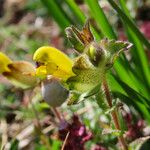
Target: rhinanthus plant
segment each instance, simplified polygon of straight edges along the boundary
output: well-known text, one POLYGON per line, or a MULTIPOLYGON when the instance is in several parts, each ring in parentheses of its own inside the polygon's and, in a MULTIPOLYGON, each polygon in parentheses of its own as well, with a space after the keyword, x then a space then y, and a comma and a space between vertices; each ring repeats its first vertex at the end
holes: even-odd
MULTIPOLYGON (((122 52, 129 49, 132 45, 131 43, 127 42, 113 40, 103 39, 99 41, 95 40, 90 28, 88 20, 85 25, 81 31, 73 26, 67 28, 66 31, 67 37, 76 51, 78 57, 71 59, 65 54, 59 50, 53 47, 47 46, 43 46, 36 50, 33 56, 33 59, 36 63, 36 69, 31 63, 24 61, 13 61, 4 54, 0 52, 0 73, 7 78, 16 86, 21 88, 26 89, 37 86, 38 83, 41 83, 41 88, 43 99, 53 108, 57 115, 58 113, 55 108, 59 106, 66 101, 68 105, 76 104, 90 97, 94 97, 102 91, 104 91, 106 101, 114 122, 114 125, 117 131, 121 130, 119 123, 117 114, 112 102, 112 97, 110 93, 106 78, 106 72, 112 68, 115 61, 120 54, 122 52)), ((118 138, 123 150, 127 150, 128 148, 122 134, 119 134, 118 138)), ((58 116, 61 122, 61 118, 58 114, 58 116)))
MULTIPOLYGON (((116 59, 120 54, 122 52, 129 49, 133 45, 128 42, 119 41, 104 39, 100 41, 96 42, 90 28, 88 20, 85 25, 81 32, 73 26, 66 29, 67 36, 78 55, 77 57, 72 60, 66 55, 60 51, 53 47, 45 46, 38 49, 34 54, 33 59, 36 63, 37 67, 35 75, 41 79, 42 85, 42 94, 44 98, 51 106, 55 107, 59 106, 68 99, 68 105, 75 104, 79 103, 80 101, 84 100, 89 97, 96 95, 103 88, 108 105, 111 110, 113 106, 112 99, 106 79, 105 75, 107 71, 111 69, 116 59)), ((111 112, 115 127, 117 130, 121 130, 118 119, 115 109, 114 108, 111 112)), ((124 150, 128 150, 125 140, 121 134, 118 138, 124 150)))
POLYGON ((45 81, 49 78, 53 78, 53 80, 59 80, 61 84, 65 89, 69 90, 70 94, 68 104, 73 104, 77 103, 81 100, 95 94, 100 90, 100 86, 107 71, 113 66, 114 62, 121 52, 130 48, 131 47, 131 43, 119 41, 104 39, 99 42, 95 41, 89 27, 89 22, 87 21, 82 31, 78 31, 74 26, 66 28, 66 33, 68 38, 77 52, 78 56, 72 60, 66 55, 60 51, 53 47, 45 46, 40 48, 34 53, 33 60, 37 62, 36 76, 46 83, 45 81))

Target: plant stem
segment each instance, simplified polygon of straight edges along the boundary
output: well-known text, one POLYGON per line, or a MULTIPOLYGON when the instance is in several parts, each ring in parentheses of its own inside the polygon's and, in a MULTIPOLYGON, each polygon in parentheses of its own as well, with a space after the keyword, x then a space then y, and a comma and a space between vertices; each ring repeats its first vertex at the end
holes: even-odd
POLYGON ((56 116, 61 123, 62 119, 62 118, 59 112, 56 107, 53 107, 53 110, 56 116))
MULTIPOLYGON (((112 99, 108 85, 106 78, 104 76, 103 81, 103 86, 106 98, 107 101, 110 108, 112 108, 112 99)), ((111 113, 114 123, 115 127, 117 130, 121 130, 119 123, 118 118, 116 111, 117 110, 113 110, 111 113)), ((124 135, 122 135, 118 137, 118 139, 121 145, 122 145, 122 149, 124 150, 128 150, 128 147, 123 136, 124 135)))

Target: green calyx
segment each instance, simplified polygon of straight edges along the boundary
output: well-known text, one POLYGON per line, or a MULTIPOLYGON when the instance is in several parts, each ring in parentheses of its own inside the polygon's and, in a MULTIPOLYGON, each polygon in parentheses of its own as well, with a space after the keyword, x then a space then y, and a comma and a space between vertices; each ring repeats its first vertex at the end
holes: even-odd
POLYGON ((90 30, 90 26, 89 21, 88 19, 87 21, 81 31, 80 31, 75 27, 73 26, 66 28, 66 31, 65 29, 67 37, 75 50, 80 53, 84 53, 83 52, 87 45, 91 43, 93 40, 94 42, 94 37, 91 32, 90 30))
POLYGON ((69 27, 66 29, 66 33, 68 38, 75 50, 79 52, 81 55, 86 54, 87 54, 91 62, 94 66, 101 66, 102 63, 105 63, 106 69, 106 70, 112 67, 116 59, 119 55, 122 52, 129 49, 132 45, 132 44, 128 42, 120 41, 113 40, 103 39, 99 42, 94 41, 94 37, 90 29, 89 19, 87 21, 81 31, 80 31, 76 28, 73 26, 69 27))
MULTIPOLYGON (((78 57, 74 60, 74 64, 72 69, 76 76, 74 76, 68 79, 67 82, 68 85, 70 90, 72 91, 70 99, 71 100, 67 103, 70 104, 78 103, 79 100, 85 98, 84 96, 88 97, 87 93, 91 93, 91 91, 96 94, 95 88, 98 84, 100 86, 102 82, 104 76, 107 70, 109 70, 113 65, 115 61, 120 54, 122 52, 129 49, 132 45, 132 44, 128 42, 112 40, 104 39, 99 42, 94 41, 94 37, 90 30, 90 26, 88 20, 85 25, 81 31, 80 31, 74 27, 67 28, 67 36, 70 41, 75 49, 77 51, 80 53, 78 57)), ((92 96, 91 94, 88 96, 92 96)))

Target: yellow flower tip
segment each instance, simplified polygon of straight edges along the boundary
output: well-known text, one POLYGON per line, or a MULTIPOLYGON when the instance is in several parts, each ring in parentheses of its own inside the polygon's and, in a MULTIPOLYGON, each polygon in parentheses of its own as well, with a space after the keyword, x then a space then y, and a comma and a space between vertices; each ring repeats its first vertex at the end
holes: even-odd
POLYGON ((0 52, 0 74, 4 73, 5 72, 10 72, 10 70, 8 66, 8 65, 12 63, 11 59, 8 58, 10 57, 7 57, 4 53, 0 52))
POLYGON ((36 74, 36 75, 40 77, 46 77, 48 75, 52 75, 56 77, 60 78, 64 80, 66 80, 70 77, 75 75, 72 71, 73 62, 72 61, 68 56, 59 50, 53 47, 47 46, 43 46, 36 50, 35 54, 34 52, 33 60, 39 63, 41 65, 37 67, 36 74))

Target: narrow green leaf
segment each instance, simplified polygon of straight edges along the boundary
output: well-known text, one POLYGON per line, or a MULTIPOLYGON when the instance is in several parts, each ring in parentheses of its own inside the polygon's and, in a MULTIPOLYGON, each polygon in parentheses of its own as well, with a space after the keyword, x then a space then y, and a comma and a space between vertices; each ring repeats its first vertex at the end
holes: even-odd
POLYGON ((129 86, 136 90, 138 90, 138 86, 137 88, 136 85, 134 81, 135 80, 132 80, 131 74, 132 74, 130 70, 128 69, 130 68, 125 68, 121 62, 122 61, 118 62, 118 60, 117 60, 114 65, 115 71, 121 80, 126 82, 129 86))
POLYGON ((127 104, 129 106, 134 106, 134 109, 140 114, 142 115, 140 116, 146 116, 143 114, 147 114, 144 112, 146 110, 147 111, 145 108, 146 107, 142 104, 144 106, 144 109, 141 109, 140 104, 141 106, 141 103, 137 101, 135 101, 131 99, 130 98, 130 97, 118 92, 112 91, 113 95, 114 98, 118 98, 123 102, 127 104))
POLYGON ((138 67, 141 71, 143 78, 143 79, 148 86, 149 88, 150 84, 150 71, 147 57, 145 53, 144 47, 143 46, 140 40, 135 34, 134 32, 129 29, 129 33, 132 39, 133 44, 134 42, 135 49, 133 50, 136 50, 136 55, 132 55, 134 56, 138 56, 136 57, 137 59, 135 66, 136 68, 138 67))
MULTIPOLYGON (((74 0, 67 0, 65 1, 66 3, 69 7, 74 15, 78 18, 79 22, 76 21, 76 26, 80 25, 78 24, 83 25, 85 23, 86 19, 89 19, 87 18, 86 17, 79 7, 75 2, 74 0)), ((102 37, 101 33, 98 33, 93 26, 91 26, 92 30, 92 31, 94 34, 94 35, 98 41, 101 37, 102 39, 102 37)), ((72 23, 74 20, 74 18, 72 18, 72 23)))
POLYGON ((134 105, 134 106, 139 112, 140 113, 143 115, 146 120, 150 123, 150 117, 149 104, 149 100, 142 95, 140 94, 142 93, 137 92, 126 84, 126 83, 122 81, 117 77, 113 75, 113 76, 109 74, 108 76, 109 84, 113 93, 114 93, 114 96, 120 98, 120 100, 125 100, 123 101, 129 105, 134 105))
MULTIPOLYGON (((104 35, 104 36, 108 37, 112 39, 116 38, 116 36, 114 32, 105 15, 102 9, 99 5, 97 0, 86 0, 87 3, 90 9, 92 14, 93 14, 93 16, 97 22, 97 23, 99 26, 104 35)), ((129 75, 132 74, 130 70, 129 71, 129 66, 130 66, 127 60, 126 59, 122 60, 123 59, 119 59, 115 62, 114 67, 116 72, 120 78, 120 79, 125 80, 126 84, 127 82, 132 88, 137 89, 135 83, 134 85, 134 81, 133 81, 131 76, 129 75), (128 68, 128 70, 125 69, 128 68), (124 63, 125 62, 127 63, 124 63)))
POLYGON ((126 4, 125 0, 119 0, 121 6, 125 14, 131 19, 132 19, 129 11, 126 6, 126 4))
MULTIPOLYGON (((140 70, 140 74, 142 74, 142 76, 141 76, 143 81, 145 81, 145 83, 149 88, 150 84, 150 77, 149 79, 150 73, 149 66, 147 56, 146 56, 142 41, 140 39, 131 28, 132 27, 127 24, 126 25, 126 21, 122 19, 124 25, 127 32, 127 34, 130 40, 134 45, 133 49, 131 51, 133 55, 132 56, 135 61, 134 64, 135 62, 135 68, 137 68, 137 70, 140 70)), ((120 0, 120 3, 123 10, 129 18, 131 18, 130 14, 126 6, 124 1, 122 0, 120 0)))
POLYGON ((68 20, 64 14, 57 5, 55 1, 56 0, 41 0, 41 1, 45 6, 48 10, 49 13, 55 20, 61 28, 63 30, 68 26, 70 25, 70 21, 68 20))
MULTIPOLYGON (((123 90, 125 95, 127 94, 127 95, 131 97, 129 98, 136 99, 137 99, 144 104, 145 104, 146 107, 149 107, 149 98, 148 100, 145 96, 141 95, 143 94, 136 91, 125 83, 125 82, 120 80, 118 77, 113 75, 114 76, 110 75, 109 74, 109 78, 113 80, 114 77, 116 83, 116 81, 117 81, 119 85, 120 85, 123 90)), ((118 91, 120 90, 116 89, 116 87, 112 88, 117 91, 118 91)))
POLYGON ((115 10, 116 10, 119 15, 122 19, 126 21, 126 25, 127 23, 130 27, 133 32, 134 30, 134 32, 139 38, 148 49, 150 49, 150 43, 149 42, 145 37, 139 30, 132 20, 123 12, 113 0, 107 0, 111 5, 114 9, 115 10))
POLYGON ((116 39, 116 36, 113 30, 106 17, 102 9, 99 5, 98 0, 85 0, 85 1, 88 5, 90 9, 90 11, 92 15, 95 19, 95 20, 100 28, 102 33, 103 33, 103 35, 110 39, 116 39))
POLYGON ((82 24, 83 25, 86 19, 86 18, 83 13, 80 9, 76 4, 74 1, 75 0, 67 0, 65 1, 73 12, 80 21, 82 24))

